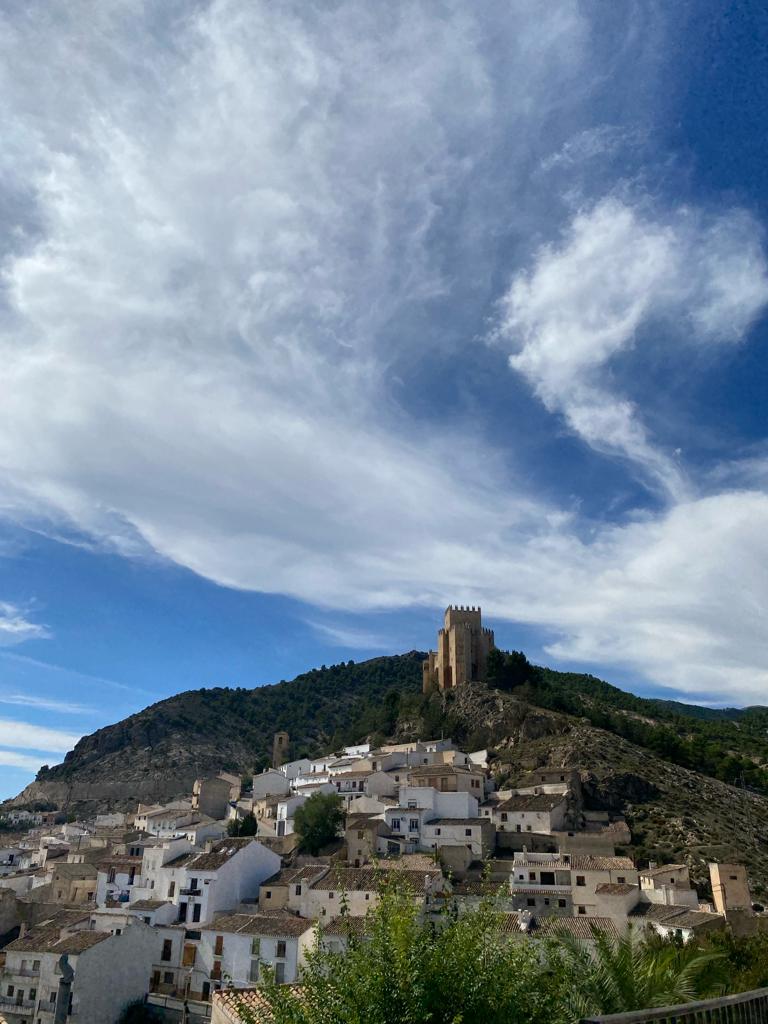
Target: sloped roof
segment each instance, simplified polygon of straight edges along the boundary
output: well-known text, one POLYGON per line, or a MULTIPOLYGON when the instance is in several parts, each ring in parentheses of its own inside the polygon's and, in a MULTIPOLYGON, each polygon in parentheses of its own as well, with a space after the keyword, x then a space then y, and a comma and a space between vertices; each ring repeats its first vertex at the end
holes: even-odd
POLYGON ((170 901, 145 899, 134 902, 127 905, 127 910, 148 911, 153 911, 163 906, 169 905, 170 901))
POLYGON ((592 871, 603 870, 635 870, 634 862, 629 857, 607 856, 575 856, 571 856, 571 866, 576 870, 592 871))
POLYGON ((640 903, 631 911, 629 916, 654 922, 664 926, 678 928, 693 929, 704 926, 712 926, 716 923, 721 924, 724 920, 720 915, 693 910, 689 907, 677 905, 667 905, 648 903, 640 903))
POLYGON ((553 809, 563 803, 565 799, 564 794, 516 794, 498 803, 496 809, 501 812, 548 811, 553 809))
POLYGON ((313 880, 328 869, 328 865, 318 863, 297 867, 283 868, 275 874, 271 876, 261 883, 261 888, 284 886, 313 880))
POLYGON ((278 913, 244 914, 240 913, 228 914, 216 919, 213 924, 207 930, 218 932, 234 933, 252 935, 265 935, 281 937, 298 937, 314 926, 314 921, 298 917, 289 913, 278 913))
POLYGON ((639 892, 638 887, 627 883, 602 883, 596 886, 595 890, 596 894, 614 896, 626 895, 632 892, 639 892))
POLYGON ((255 842, 254 837, 228 837, 213 844, 210 851, 198 855, 188 864, 189 870, 204 871, 212 871, 219 868, 246 847, 255 842))
POLYGON ((618 938, 619 934, 615 924, 610 918, 606 917, 579 915, 572 917, 558 917, 552 916, 537 918, 536 925, 538 932, 544 936, 555 936, 559 933, 567 933, 578 939, 589 940, 593 938, 593 928, 608 935, 612 938, 618 938))

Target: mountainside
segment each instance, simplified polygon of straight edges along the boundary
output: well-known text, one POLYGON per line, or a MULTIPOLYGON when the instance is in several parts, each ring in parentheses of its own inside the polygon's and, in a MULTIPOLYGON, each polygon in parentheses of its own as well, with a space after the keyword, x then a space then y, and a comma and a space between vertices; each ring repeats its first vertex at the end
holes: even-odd
POLYGON ((537 765, 579 766, 592 808, 625 814, 633 831, 635 857, 688 862, 695 880, 706 881, 706 860, 739 860, 749 864, 756 895, 768 896, 768 708, 731 709, 718 713, 675 702, 638 698, 591 676, 534 668, 520 653, 502 656, 488 687, 479 684, 424 698, 421 694, 421 652, 315 669, 287 682, 255 689, 203 689, 179 694, 81 740, 61 765, 46 769, 12 803, 18 806, 38 801, 74 812, 130 806, 189 793, 195 777, 223 769, 246 774, 267 764, 274 731, 285 729, 291 736, 290 757, 317 755, 358 740, 449 735, 467 749, 490 748, 493 768, 500 784, 537 765))
POLYGON ((307 672, 288 682, 251 689, 214 688, 183 692, 81 739, 60 765, 44 770, 11 804, 17 806, 34 802, 44 802, 74 810, 94 806, 117 809, 137 803, 168 799, 191 791, 192 782, 201 775, 223 770, 247 774, 268 764, 274 731, 285 730, 290 734, 290 757, 317 755, 369 733, 388 733, 394 728, 399 694, 419 695, 421 687, 421 663, 425 655, 415 651, 404 655, 378 658, 357 665, 351 662, 307 672))

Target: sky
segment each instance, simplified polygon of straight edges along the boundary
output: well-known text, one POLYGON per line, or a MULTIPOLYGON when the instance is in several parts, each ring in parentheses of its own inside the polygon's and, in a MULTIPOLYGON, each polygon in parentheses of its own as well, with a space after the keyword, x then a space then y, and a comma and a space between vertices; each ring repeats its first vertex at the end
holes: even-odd
POLYGON ((429 647, 446 604, 480 604, 501 645, 552 666, 592 672, 637 692, 719 705, 768 704, 768 255, 768 77, 765 73, 768 14, 758 1, 514 0, 504 4, 359 0, 168 0, 164 3, 12 0, 0 12, 0 797, 19 792, 42 763, 56 764, 79 737, 180 690, 210 685, 258 686, 317 665, 429 647))

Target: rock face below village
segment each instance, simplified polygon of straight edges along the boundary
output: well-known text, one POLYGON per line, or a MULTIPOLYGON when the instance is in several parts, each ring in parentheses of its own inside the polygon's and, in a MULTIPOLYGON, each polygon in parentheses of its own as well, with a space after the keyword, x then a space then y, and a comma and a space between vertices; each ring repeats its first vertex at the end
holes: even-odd
POLYGON ((493 749, 492 768, 499 785, 537 766, 579 766, 589 807, 627 816, 633 835, 632 855, 639 860, 673 860, 688 864, 695 882, 706 881, 708 860, 745 862, 749 868, 756 898, 768 896, 768 798, 671 763, 613 733, 594 727, 586 719, 538 707, 519 697, 474 684, 431 699, 427 707, 419 698, 422 654, 412 653, 310 672, 290 682, 254 690, 199 690, 181 694, 83 739, 61 764, 44 773, 11 803, 17 806, 40 800, 71 811, 124 809, 189 793, 195 777, 224 770, 246 773, 264 764, 274 731, 285 728, 291 735, 293 757, 365 738, 380 727, 382 708, 402 700, 399 720, 393 721, 390 733, 405 739, 437 730, 493 749))

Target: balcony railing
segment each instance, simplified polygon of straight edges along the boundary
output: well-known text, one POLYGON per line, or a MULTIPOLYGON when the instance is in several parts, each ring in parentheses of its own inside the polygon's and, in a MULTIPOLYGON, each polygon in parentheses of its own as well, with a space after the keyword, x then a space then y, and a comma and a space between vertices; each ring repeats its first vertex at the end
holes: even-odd
POLYGON ((35 1000, 24 999, 20 1001, 13 996, 0 996, 0 1007, 10 1013, 27 1015, 33 1013, 36 1004, 35 1000))
POLYGON ((736 995, 668 1007, 586 1018, 580 1024, 768 1024, 768 989, 764 988, 736 995))
POLYGON ((186 887, 179 890, 180 895, 189 896, 200 896, 202 891, 198 888, 186 887))

